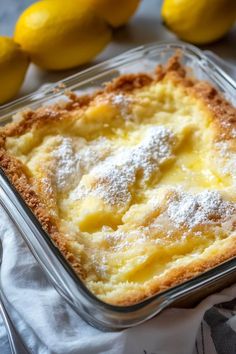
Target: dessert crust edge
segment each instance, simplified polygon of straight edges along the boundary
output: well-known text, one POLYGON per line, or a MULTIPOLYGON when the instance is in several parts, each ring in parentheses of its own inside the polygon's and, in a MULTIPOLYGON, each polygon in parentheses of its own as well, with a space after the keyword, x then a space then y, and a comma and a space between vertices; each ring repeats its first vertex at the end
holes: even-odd
MULTIPOLYGON (((167 78, 177 85, 181 85, 188 95, 191 95, 202 101, 204 105, 212 114, 215 132, 215 139, 219 141, 229 141, 232 149, 236 152, 236 140, 232 133, 236 127, 236 110, 213 86, 206 82, 197 80, 188 76, 186 70, 180 63, 179 55, 175 55, 170 59, 165 67, 158 65, 153 76, 144 73, 136 74, 122 75, 106 85, 104 89, 100 90, 93 94, 79 97, 72 93, 68 93, 69 98, 69 102, 61 104, 57 104, 47 107, 42 107, 34 111, 29 110, 23 113, 20 120, 11 123, 0 129, 0 165, 3 170, 9 179, 38 219, 44 229, 50 236, 55 245, 59 248, 63 256, 82 280, 86 278, 83 267, 70 251, 68 242, 62 233, 58 230, 57 220, 50 215, 40 197, 35 191, 23 164, 13 156, 8 153, 5 146, 5 141, 8 136, 18 136, 28 131, 34 126, 40 126, 46 124, 50 119, 50 122, 60 120, 70 112, 85 108, 93 101, 96 96, 111 92, 120 92, 124 94, 162 80, 167 78)), ((168 271, 168 274, 157 281, 152 280, 144 290, 138 291, 130 291, 123 295, 111 298, 108 302, 115 305, 125 306, 132 305, 158 293, 180 284, 236 256, 236 241, 235 236, 230 235, 227 239, 226 246, 219 250, 211 257, 207 259, 194 261, 186 267, 182 266, 168 271)))

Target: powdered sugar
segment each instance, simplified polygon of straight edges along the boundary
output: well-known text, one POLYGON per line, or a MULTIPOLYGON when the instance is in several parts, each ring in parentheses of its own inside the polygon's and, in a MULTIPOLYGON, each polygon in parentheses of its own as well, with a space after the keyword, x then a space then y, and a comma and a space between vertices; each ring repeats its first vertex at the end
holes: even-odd
POLYGON ((236 138, 236 128, 232 128, 231 132, 231 136, 232 138, 236 138))
POLYGON ((120 94, 112 95, 112 103, 116 105, 127 105, 128 101, 126 95, 125 97, 122 93, 118 93, 120 94))
POLYGON ((204 191, 197 194, 193 194, 181 192, 174 193, 174 194, 170 199, 166 211, 168 216, 173 223, 177 227, 181 226, 185 226, 189 228, 192 228, 203 224, 207 224, 219 221, 225 220, 231 216, 235 212, 235 208, 234 204, 228 201, 223 200, 219 192, 217 191, 204 190, 204 191))
POLYGON ((150 234, 148 228, 145 229, 144 227, 140 227, 134 230, 129 230, 128 232, 118 229, 116 231, 108 232, 105 233, 105 238, 110 247, 117 251, 121 251, 125 249, 125 248, 129 248, 132 244, 133 247, 136 246, 145 244, 149 240, 149 236, 150 234))
POLYGON ((235 173, 236 161, 236 154, 235 152, 230 150, 229 142, 225 141, 221 141, 216 143, 216 147, 218 151, 221 158, 221 164, 220 169, 222 174, 229 175, 233 178, 234 184, 236 184, 236 177, 235 173))
POLYGON ((76 168, 76 162, 74 158, 74 154, 72 146, 71 139, 69 138, 63 138, 63 139, 61 143, 58 148, 54 151, 53 156, 57 159, 56 180, 57 188, 61 190, 65 189, 66 186, 68 181, 73 174, 76 168))
POLYGON ((53 156, 56 160, 55 173, 56 184, 59 191, 66 191, 69 189, 73 188, 74 184, 78 184, 83 174, 85 173, 99 161, 103 159, 108 154, 110 147, 107 139, 103 138, 99 138, 91 142, 88 142, 83 138, 76 139, 76 143, 73 144, 73 138, 63 137, 60 142, 58 148, 53 152, 53 156))
POLYGON ((45 177, 41 179, 41 183, 43 184, 43 188, 46 194, 49 195, 53 193, 53 187, 52 189, 51 179, 47 177, 45 177))
POLYGON ((77 189, 73 192, 72 199, 80 199, 89 194, 91 194, 99 197, 109 204, 120 204, 120 205, 128 203, 132 199, 131 192, 132 186, 135 182, 139 172, 144 180, 148 180, 154 172, 158 173, 160 164, 161 164, 172 156, 172 148, 174 139, 172 132, 168 129, 161 126, 157 126, 149 128, 143 140, 139 144, 134 147, 128 147, 119 149, 117 153, 107 158, 104 162, 99 164, 91 170, 91 175, 95 180, 93 187, 89 188, 84 185, 79 185, 77 189))
POLYGON ((120 112, 122 116, 122 118, 127 119, 131 119, 132 117, 132 116, 129 111, 130 104, 133 102, 133 99, 130 97, 121 93, 117 93, 119 94, 112 94, 111 98, 111 102, 120 109, 120 112))

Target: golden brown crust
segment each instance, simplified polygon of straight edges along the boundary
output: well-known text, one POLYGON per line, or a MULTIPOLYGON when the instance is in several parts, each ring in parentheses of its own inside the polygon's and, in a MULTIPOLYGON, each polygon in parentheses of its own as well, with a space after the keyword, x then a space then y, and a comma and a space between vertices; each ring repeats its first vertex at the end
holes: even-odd
POLYGON ((71 92, 66 92, 69 99, 68 103, 55 104, 51 106, 40 108, 34 111, 29 110, 23 113, 20 120, 0 129, 0 145, 5 136, 15 136, 20 135, 35 126, 35 127, 51 122, 62 120, 67 114, 70 111, 82 109, 88 106, 96 97, 105 93, 109 93, 119 91, 126 93, 143 87, 166 78, 171 80, 178 85, 180 85, 186 90, 186 94, 191 94, 201 99, 212 113, 214 117, 215 126, 218 133, 218 139, 232 139, 232 130, 236 129, 236 110, 223 96, 217 89, 207 82, 188 77, 186 70, 180 63, 179 55, 178 54, 169 59, 165 67, 160 65, 156 68, 154 77, 144 73, 134 74, 126 74, 114 79, 105 86, 104 90, 99 90, 90 95, 78 96, 71 92))
POLYGON ((133 91, 133 90, 141 88, 150 84, 153 82, 153 78, 149 75, 140 73, 142 74, 129 74, 123 75, 115 79, 110 83, 106 84, 105 92, 109 92, 120 91, 126 92, 133 91))
POLYGON ((40 222, 44 230, 49 234, 56 245, 78 274, 84 279, 84 271, 81 266, 73 255, 69 250, 65 241, 65 239, 59 232, 56 224, 56 220, 51 217, 46 208, 33 188, 31 181, 26 172, 25 167, 21 162, 12 156, 9 155, 4 148, 0 148, 0 165, 1 167, 17 190, 40 222))
MULTIPOLYGON (((185 68, 180 64, 178 56, 174 56, 168 63, 166 67, 158 66, 154 77, 146 74, 136 74, 124 75, 107 84, 103 91, 97 91, 95 94, 78 97, 72 93, 68 93, 69 102, 59 105, 59 104, 45 108, 40 108, 35 111, 28 111, 23 114, 21 119, 8 125, 0 130, 0 165, 13 184, 41 223, 45 231, 49 234, 56 245, 80 277, 85 278, 84 271, 78 261, 69 250, 69 247, 63 234, 60 233, 57 226, 57 222, 49 213, 45 205, 35 191, 28 173, 24 165, 14 157, 8 154, 5 148, 5 141, 6 137, 15 136, 19 136, 33 127, 43 126, 46 122, 59 121, 65 118, 68 112, 82 110, 88 106, 98 96, 106 92, 120 91, 126 93, 150 84, 155 81, 170 79, 175 83, 182 86, 186 93, 194 96, 200 99, 212 114, 214 123, 216 128, 216 139, 232 139, 232 132, 236 127, 236 109, 213 87, 208 83, 187 77, 185 68)), ((194 261, 187 268, 182 266, 177 269, 172 269, 167 276, 157 282, 153 281, 148 288, 141 292, 131 293, 115 299, 114 303, 121 305, 131 305, 157 293, 181 283, 235 256, 236 256, 236 244, 233 238, 230 247, 226 249, 224 253, 220 252, 207 261, 194 261)))
POLYGON ((231 105, 223 96, 218 90, 209 83, 205 81, 200 81, 193 78, 187 77, 187 73, 186 69, 182 67, 179 60, 179 56, 177 55, 170 59, 165 68, 159 66, 156 70, 157 75, 158 79, 162 79, 167 76, 169 78, 178 85, 182 85, 186 91, 187 94, 191 94, 203 101, 203 102, 208 109, 213 115, 213 122, 215 126, 216 132, 216 139, 220 140, 223 139, 225 140, 232 139, 232 133, 236 127, 236 108, 231 105))
POLYGON ((205 82, 198 82, 193 86, 192 90, 194 94, 198 98, 204 101, 208 108, 213 114, 215 119, 215 128, 217 132, 217 139, 222 140, 227 140, 233 138, 232 133, 236 127, 236 109, 213 87, 209 83, 205 82))

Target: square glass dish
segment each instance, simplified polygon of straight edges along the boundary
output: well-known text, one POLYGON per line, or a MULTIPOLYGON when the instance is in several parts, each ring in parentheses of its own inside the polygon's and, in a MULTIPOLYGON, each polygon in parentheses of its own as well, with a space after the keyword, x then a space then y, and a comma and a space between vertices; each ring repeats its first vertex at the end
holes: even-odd
MULTIPOLYGON (((7 211, 18 228, 33 254, 57 290, 79 314, 87 322, 101 329, 108 330, 116 330, 137 325, 156 315, 163 309, 174 304, 185 306, 196 301, 210 293, 228 285, 235 281, 236 267, 236 259, 231 259, 210 270, 205 272, 190 280, 155 295, 143 301, 131 306, 115 306, 102 301, 93 295, 79 278, 43 229, 41 225, 15 188, 10 182, 2 169, 0 167, 0 202, 7 211)), ((236 104, 235 95, 236 83, 221 69, 217 66, 198 49, 190 45, 181 43, 160 43, 142 46, 127 52, 121 55, 66 79, 56 84, 46 86, 37 92, 5 106, 0 109, 0 122, 2 126, 11 121, 13 115, 28 108, 33 109, 62 99, 65 88, 82 94, 101 88, 103 84, 125 73, 151 72, 159 64, 163 64, 179 50, 182 54, 181 60, 184 65, 190 68, 197 79, 208 81, 215 87, 234 105, 236 104)))

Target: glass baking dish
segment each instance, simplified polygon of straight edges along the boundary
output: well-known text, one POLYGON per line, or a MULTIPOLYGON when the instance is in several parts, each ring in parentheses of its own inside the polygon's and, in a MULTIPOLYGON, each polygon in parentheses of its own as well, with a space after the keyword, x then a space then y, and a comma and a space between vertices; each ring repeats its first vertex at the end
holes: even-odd
MULTIPOLYGON (((57 290, 85 321, 103 330, 116 330, 137 325, 156 315, 164 308, 175 305, 182 306, 187 306, 210 293, 228 285, 236 279, 236 259, 231 259, 212 269, 190 280, 132 306, 116 306, 105 303, 94 296, 85 286, 62 256, 29 208, 16 190, 11 184, 1 168, 0 170, 0 202, 17 226, 30 249, 49 279, 57 290)), ((121 74, 129 72, 145 72, 153 70, 157 64, 163 63, 179 49, 182 53, 182 63, 189 67, 194 76, 200 79, 209 81, 219 90, 235 105, 236 101, 235 95, 236 83, 219 67, 201 51, 193 46, 182 43, 166 43, 162 43, 145 45, 129 51, 123 54, 68 78, 56 84, 48 85, 28 96, 0 108, 0 123, 5 124, 10 121, 15 113, 28 108, 34 109, 41 105, 46 105, 63 98, 63 93, 65 89, 82 93, 90 91, 101 87, 104 83, 121 74)))

